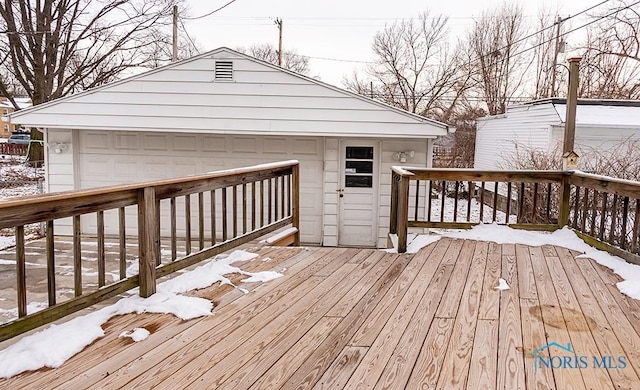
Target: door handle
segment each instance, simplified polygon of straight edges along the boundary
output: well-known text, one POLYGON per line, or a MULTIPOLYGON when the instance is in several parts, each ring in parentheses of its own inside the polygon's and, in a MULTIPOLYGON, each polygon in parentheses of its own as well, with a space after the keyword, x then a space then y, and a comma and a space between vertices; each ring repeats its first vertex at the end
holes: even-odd
POLYGON ((344 189, 339 189, 335 191, 338 193, 339 193, 339 197, 342 198, 344 197, 344 189))

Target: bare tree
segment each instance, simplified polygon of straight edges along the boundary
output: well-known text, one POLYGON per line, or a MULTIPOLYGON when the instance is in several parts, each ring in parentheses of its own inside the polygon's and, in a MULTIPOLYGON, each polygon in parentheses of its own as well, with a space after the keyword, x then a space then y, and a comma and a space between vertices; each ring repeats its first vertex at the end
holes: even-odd
POLYGON ((518 54, 526 43, 525 36, 526 31, 523 21, 522 9, 518 6, 506 3, 496 9, 485 11, 475 23, 468 37, 469 50, 476 58, 472 63, 480 97, 485 101, 489 115, 495 115, 505 112, 506 105, 521 87, 526 72, 531 60, 518 54))
MULTIPOLYGON (((294 50, 283 50, 282 62, 282 68, 284 68, 307 76, 310 71, 309 62, 309 58, 299 54, 294 50)), ((257 44, 252 46, 247 49, 242 48, 238 48, 238 51, 248 54, 258 59, 277 65, 278 61, 278 49, 272 45, 267 43, 262 44, 257 44)))
POLYGON ((451 49, 448 41, 447 18, 441 15, 432 16, 426 11, 416 19, 403 20, 387 26, 375 36, 372 47, 374 54, 374 61, 366 70, 366 74, 364 78, 357 74, 344 81, 348 90, 378 99, 392 105, 420 115, 441 118, 444 113, 451 114, 450 109, 455 103, 457 92, 465 90, 459 82, 465 78, 458 78, 458 54, 451 49))
POLYGON ((172 6, 177 0, 4 0, 0 5, 0 27, 6 32, 0 36, 0 47, 7 57, 4 63, 6 71, 11 74, 36 105, 84 89, 100 85, 113 80, 127 70, 148 64, 153 58, 149 51, 149 43, 156 41, 162 25, 170 23, 172 6))
POLYGON ((581 83, 579 95, 583 97, 617 99, 640 99, 640 24, 640 6, 631 4, 627 1, 616 1, 612 7, 592 17, 599 22, 588 30, 586 41, 583 48, 584 53, 581 65, 581 83))

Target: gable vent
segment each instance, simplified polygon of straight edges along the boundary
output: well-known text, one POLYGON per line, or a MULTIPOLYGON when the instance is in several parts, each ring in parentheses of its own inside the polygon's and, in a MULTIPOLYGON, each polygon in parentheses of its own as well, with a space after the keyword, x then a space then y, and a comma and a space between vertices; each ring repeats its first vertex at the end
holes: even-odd
POLYGON ((233 61, 215 61, 215 81, 233 81, 233 61))

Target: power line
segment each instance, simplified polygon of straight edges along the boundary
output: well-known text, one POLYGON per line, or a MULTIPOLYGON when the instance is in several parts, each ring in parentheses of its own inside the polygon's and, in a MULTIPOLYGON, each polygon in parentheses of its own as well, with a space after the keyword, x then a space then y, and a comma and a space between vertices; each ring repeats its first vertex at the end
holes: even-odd
POLYGON ((180 23, 184 32, 195 51, 199 54, 199 50, 190 36, 182 20, 183 19, 180 19, 180 23))
POLYGON ((238 0, 232 0, 222 6, 208 13, 195 17, 184 17, 185 20, 195 20, 204 18, 209 16, 225 8, 233 3, 238 0))

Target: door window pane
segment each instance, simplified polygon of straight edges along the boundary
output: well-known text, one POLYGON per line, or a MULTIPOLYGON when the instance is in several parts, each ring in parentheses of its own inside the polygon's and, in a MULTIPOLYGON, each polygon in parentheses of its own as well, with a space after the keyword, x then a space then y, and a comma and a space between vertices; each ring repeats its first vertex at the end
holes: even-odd
POLYGON ((346 161, 345 172, 350 173, 373 173, 373 161, 360 161, 356 160, 354 161, 346 161))
POLYGON ((372 176, 363 176, 345 175, 345 186, 347 187, 368 188, 372 188, 372 176))
POLYGON ((348 146, 346 149, 346 159, 365 159, 373 160, 373 147, 355 147, 348 146))

